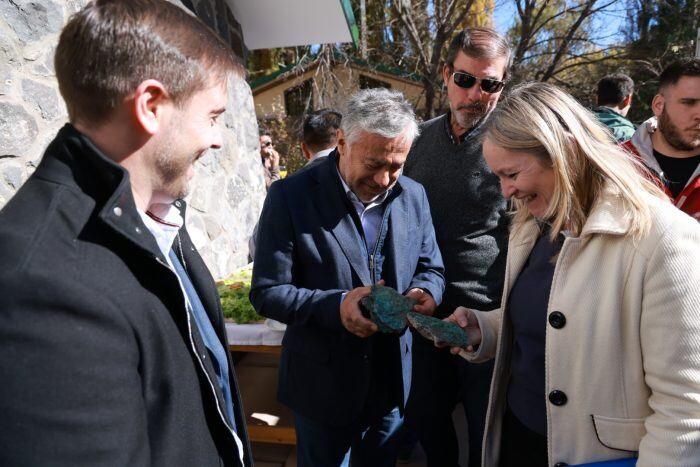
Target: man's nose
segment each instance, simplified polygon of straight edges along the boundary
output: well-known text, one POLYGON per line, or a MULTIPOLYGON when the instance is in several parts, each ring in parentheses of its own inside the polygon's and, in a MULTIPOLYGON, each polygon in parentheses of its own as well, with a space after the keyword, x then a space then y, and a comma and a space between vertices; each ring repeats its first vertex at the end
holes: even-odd
POLYGON ((214 149, 220 149, 223 144, 223 137, 220 125, 217 124, 213 127, 212 132, 212 139, 210 147, 214 149))
POLYGON ((475 83, 471 88, 467 89, 467 98, 472 102, 476 101, 480 101, 482 97, 482 93, 480 85, 480 83, 475 83))
POLYGON ((391 181, 390 173, 387 171, 382 171, 374 175, 374 182, 380 187, 385 188, 389 186, 391 181))

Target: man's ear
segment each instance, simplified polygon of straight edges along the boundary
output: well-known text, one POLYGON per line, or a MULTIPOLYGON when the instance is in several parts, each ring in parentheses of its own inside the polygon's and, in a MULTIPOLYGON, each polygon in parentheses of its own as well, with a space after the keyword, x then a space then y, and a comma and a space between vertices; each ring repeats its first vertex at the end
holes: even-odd
POLYGON ((132 115, 139 126, 148 134, 153 135, 158 132, 162 124, 166 107, 172 105, 164 86, 161 82, 153 79, 149 79, 142 82, 137 88, 133 95, 132 115))
POLYGON ((632 94, 627 95, 620 106, 620 108, 624 108, 629 106, 631 104, 632 94))
POLYGON ((337 134, 337 138, 338 136, 337 145, 337 149, 339 153, 340 157, 343 157, 347 149, 347 143, 343 130, 338 129, 337 134))
POLYGON ((301 144, 301 149, 304 156, 307 160, 310 160, 313 154, 311 152, 305 142, 302 141, 301 144))
POLYGON ((446 89, 450 77, 451 71, 451 67, 446 64, 444 65, 443 66, 442 72, 443 84, 446 89))
POLYGON ((653 112, 656 117, 658 117, 662 114, 665 104, 665 99, 663 94, 659 93, 654 96, 651 107, 653 112))

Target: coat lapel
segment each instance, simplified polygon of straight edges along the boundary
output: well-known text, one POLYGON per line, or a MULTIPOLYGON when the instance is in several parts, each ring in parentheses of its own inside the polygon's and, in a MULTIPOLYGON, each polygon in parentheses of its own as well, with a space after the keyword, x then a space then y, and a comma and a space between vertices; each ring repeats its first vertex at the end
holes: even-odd
POLYGON ((364 285, 371 285, 371 281, 364 242, 357 230, 349 212, 347 203, 344 197, 343 189, 336 169, 337 151, 333 151, 323 163, 324 167, 316 173, 321 177, 315 177, 318 183, 315 188, 314 200, 321 217, 324 229, 330 231, 349 263, 364 285))
MULTIPOLYGON (((385 208, 391 210, 388 222, 389 223, 388 238, 390 249, 388 250, 394 254, 395 268, 394 267, 395 283, 398 291, 403 293, 409 284, 401 283, 400 277, 406 277, 404 273, 408 267, 415 269, 415 265, 406 264, 406 260, 411 256, 407 250, 407 246, 412 245, 408 238, 410 226, 406 206, 400 199, 397 199, 385 208)), ((401 186, 397 183, 394 187, 392 197, 397 196, 398 190, 401 190, 401 186)))

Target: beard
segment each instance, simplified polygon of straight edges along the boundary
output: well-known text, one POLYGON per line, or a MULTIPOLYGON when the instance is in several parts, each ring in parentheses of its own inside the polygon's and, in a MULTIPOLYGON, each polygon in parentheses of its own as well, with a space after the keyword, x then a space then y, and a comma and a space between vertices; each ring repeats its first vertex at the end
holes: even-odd
POLYGON ((694 138, 684 139, 683 135, 680 129, 671 121, 670 117, 665 108, 664 108, 658 120, 658 128, 669 145, 678 150, 683 151, 691 151, 700 147, 700 132, 694 138))
POLYGON ((452 114, 460 127, 466 130, 469 130, 476 126, 487 114, 489 110, 485 104, 480 101, 478 101, 465 105, 460 105, 455 108, 451 108, 452 114))
POLYGON ((177 156, 177 145, 173 143, 172 139, 167 139, 157 150, 155 156, 155 175, 154 186, 158 187, 160 192, 173 200, 183 198, 189 194, 189 181, 187 177, 187 172, 195 157, 181 157, 177 156))

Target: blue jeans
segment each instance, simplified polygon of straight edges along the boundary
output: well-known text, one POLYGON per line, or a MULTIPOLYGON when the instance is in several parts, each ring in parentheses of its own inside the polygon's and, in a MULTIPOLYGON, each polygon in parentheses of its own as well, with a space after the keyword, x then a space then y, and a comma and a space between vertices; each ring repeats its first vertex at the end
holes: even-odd
POLYGON ((386 414, 377 417, 366 425, 356 424, 345 427, 332 427, 312 421, 295 413, 295 425, 297 437, 297 461, 298 467, 348 467, 351 461, 354 467, 394 467, 398 453, 399 441, 399 433, 403 423, 403 419, 397 407, 386 414))

